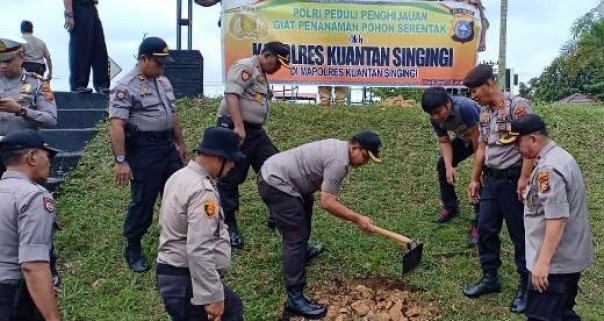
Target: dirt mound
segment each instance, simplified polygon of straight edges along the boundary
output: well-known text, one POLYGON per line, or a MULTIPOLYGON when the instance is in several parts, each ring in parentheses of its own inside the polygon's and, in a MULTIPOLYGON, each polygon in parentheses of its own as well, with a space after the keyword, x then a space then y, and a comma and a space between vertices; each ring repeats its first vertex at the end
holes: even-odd
POLYGON ((400 96, 396 96, 394 97, 390 97, 383 100, 379 103, 380 106, 385 107, 413 107, 415 104, 415 100, 407 100, 403 98, 405 97, 400 96))
MULTIPOLYGON (((422 302, 421 293, 400 282, 382 279, 361 279, 343 282, 337 281, 320 289, 312 298, 328 307, 328 312, 323 321, 350 321, 354 320, 373 321, 425 321, 434 320, 438 314, 438 307, 432 302, 422 302)), ((295 318, 290 321, 302 321, 304 318, 295 318)))

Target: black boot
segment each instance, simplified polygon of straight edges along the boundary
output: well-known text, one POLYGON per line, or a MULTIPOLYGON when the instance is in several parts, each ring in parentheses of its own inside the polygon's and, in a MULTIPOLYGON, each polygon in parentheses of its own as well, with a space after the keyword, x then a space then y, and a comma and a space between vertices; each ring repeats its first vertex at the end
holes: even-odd
POLYGON ((149 265, 145 261, 142 252, 140 240, 136 241, 129 240, 125 251, 125 255, 126 261, 129 267, 132 271, 140 273, 148 271, 150 269, 149 265))
POLYGON ((311 261, 312 260, 320 255, 324 252, 324 249, 322 245, 318 244, 317 245, 311 246, 307 246, 306 257, 306 264, 309 264, 311 261))
POLYGON ((239 233, 236 222, 235 224, 228 225, 228 229, 230 240, 231 247, 235 249, 243 250, 244 246, 244 242, 243 238, 239 233))
POLYGON ((498 279, 496 272, 485 272, 483 278, 479 282, 474 284, 466 285, 463 290, 463 294, 467 297, 471 298, 475 298, 486 294, 495 293, 501 292, 501 286, 498 279))
POLYGON ((304 296, 302 291, 302 287, 293 287, 288 290, 288 297, 285 306, 284 315, 286 319, 293 316, 300 316, 311 319, 315 319, 324 317, 327 311, 327 310, 324 306, 310 301, 304 296))
POLYGON ((520 314, 525 312, 527 306, 528 284, 528 276, 526 277, 522 276, 515 297, 510 306, 510 311, 517 314, 520 314))

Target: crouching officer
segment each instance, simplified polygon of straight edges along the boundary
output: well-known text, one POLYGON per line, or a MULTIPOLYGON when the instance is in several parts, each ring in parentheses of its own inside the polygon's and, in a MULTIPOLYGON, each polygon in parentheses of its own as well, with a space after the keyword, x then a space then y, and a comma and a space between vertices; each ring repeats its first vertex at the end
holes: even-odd
POLYGON ((311 319, 323 317, 327 309, 322 305, 311 302, 304 296, 303 291, 306 284, 305 266, 309 257, 308 246, 311 230, 313 199, 313 193, 320 189, 321 207, 338 218, 353 222, 363 231, 372 232, 373 226, 370 218, 357 213, 344 206, 337 197, 350 166, 356 168, 366 165, 370 161, 380 163, 379 152, 381 141, 374 132, 363 132, 354 136, 348 141, 328 139, 303 145, 277 154, 268 159, 258 175, 258 188, 261 197, 268 207, 278 229, 282 236, 283 268, 287 297, 284 314, 286 321, 291 316, 300 316, 311 319))
POLYGON ((482 64, 471 70, 463 82, 470 90, 472 97, 482 106, 479 118, 480 142, 475 154, 472 178, 469 187, 469 198, 475 204, 480 200, 479 229, 479 246, 480 262, 483 272, 483 278, 478 282, 467 286, 462 290, 465 296, 473 298, 487 294, 501 291, 498 275, 498 269, 501 265, 500 251, 501 245, 499 236, 504 220, 514 247, 514 258, 519 279, 519 284, 515 297, 510 306, 512 313, 523 313, 526 307, 528 280, 525 256, 525 234, 523 214, 522 194, 528 183, 533 161, 525 158, 512 146, 500 144, 499 139, 507 135, 511 128, 511 122, 532 113, 532 109, 526 100, 503 92, 495 81, 492 68, 488 65, 482 64))
POLYGON ((0 321, 57 320, 61 319, 56 298, 56 290, 53 286, 49 261, 51 244, 55 219, 55 207, 52 195, 41 185, 48 179, 50 168, 50 160, 58 151, 48 146, 38 132, 31 130, 24 130, 7 135, 0 143, 0 155, 7 169, 0 180, 0 243, 0 321))
POLYGON ((531 273, 526 314, 529 321, 548 320, 581 320, 574 310, 575 300, 578 290, 578 284, 581 274, 593 261, 593 253, 585 186, 581 171, 575 159, 571 155, 548 138, 548 133, 544 122, 538 115, 528 115, 513 122, 509 136, 499 140, 504 144, 514 143, 523 157, 537 160, 531 174, 529 185, 525 192, 524 216, 526 235, 526 252, 527 268, 531 273))
POLYGON ((139 46, 137 66, 118 82, 111 95, 110 102, 110 114, 111 124, 110 133, 115 160, 115 179, 119 186, 131 185, 131 199, 123 228, 127 244, 125 252, 126 260, 131 270, 138 272, 145 272, 150 268, 143 258, 141 240, 151 224, 155 202, 167 179, 185 164, 188 158, 181 130, 180 123, 174 108, 175 98, 170 81, 163 74, 164 64, 172 61, 165 41, 156 37, 147 37, 139 46))
POLYGON ((268 118, 270 110, 269 102, 271 98, 271 94, 267 76, 276 73, 283 65, 288 69, 289 46, 279 42, 269 42, 264 45, 260 55, 242 59, 232 65, 227 76, 225 87, 225 94, 218 112, 218 126, 230 128, 236 132, 239 138, 240 149, 246 156, 246 160, 236 164, 234 169, 225 177, 219 180, 217 185, 225 215, 225 222, 228 226, 233 248, 242 249, 244 245, 243 239, 239 234, 235 215, 239 208, 239 192, 238 187, 245 181, 251 164, 255 172, 259 171, 265 160, 278 152, 272 141, 263 128, 268 118))
POLYGON ((214 186, 213 181, 226 175, 236 164, 244 159, 244 155, 238 151, 238 135, 231 130, 219 127, 207 128, 202 140, 195 151, 197 156, 185 167, 170 177, 166 184, 159 217, 160 233, 157 273, 159 291, 167 310, 173 321, 208 320, 238 321, 243 320, 243 305, 239 296, 222 283, 222 278, 230 264, 231 248, 218 193, 214 186))

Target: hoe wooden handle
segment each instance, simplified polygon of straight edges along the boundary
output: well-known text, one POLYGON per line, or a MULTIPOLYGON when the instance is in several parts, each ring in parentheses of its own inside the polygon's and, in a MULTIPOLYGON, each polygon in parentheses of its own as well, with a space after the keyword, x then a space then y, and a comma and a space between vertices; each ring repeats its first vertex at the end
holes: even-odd
POLYGON ((374 225, 372 230, 376 233, 384 236, 394 240, 404 245, 409 246, 414 242, 413 240, 409 238, 380 227, 374 225))

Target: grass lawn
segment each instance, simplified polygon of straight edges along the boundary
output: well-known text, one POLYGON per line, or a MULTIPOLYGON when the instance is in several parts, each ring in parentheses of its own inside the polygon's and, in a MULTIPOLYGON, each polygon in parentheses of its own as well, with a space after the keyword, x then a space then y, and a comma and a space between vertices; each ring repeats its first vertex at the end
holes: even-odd
MULTIPOLYGON (((383 139, 383 163, 352 170, 345 182, 340 199, 349 207, 372 218, 376 224, 415 238, 425 243, 425 257, 421 268, 402 281, 422 292, 421 299, 435 302, 440 308, 440 320, 525 320, 507 311, 517 285, 511 244, 506 232, 502 233, 503 245, 501 270, 503 293, 473 300, 467 299, 460 293, 463 284, 477 280, 481 276, 476 249, 465 249, 466 234, 473 214, 465 193, 471 168, 471 159, 464 162, 457 171, 461 178, 458 189, 463 205, 461 215, 450 223, 440 226, 431 222, 439 207, 435 165, 439 151, 427 119, 419 107, 405 109, 369 107, 356 107, 343 109, 296 105, 275 105, 268 130, 278 148, 284 150, 312 141, 333 137, 347 139, 356 132, 367 129, 375 130, 383 139)), ((66 228, 57 234, 56 239, 64 285, 60 303, 66 320, 168 320, 157 293, 154 273, 136 274, 129 271, 123 259, 124 240, 122 236, 122 224, 129 198, 129 189, 117 187, 113 181, 113 162, 106 124, 101 124, 101 133, 88 146, 79 166, 61 188, 58 203, 60 223, 66 228)), ((589 206, 597 260, 583 276, 577 311, 587 320, 604 320, 601 309, 604 304, 604 251, 598 246, 604 239, 604 198, 603 107, 537 106, 536 111, 546 117, 552 138, 576 157, 583 171, 589 195, 589 206)), ((280 236, 266 228, 266 210, 258 195, 251 176, 241 188, 241 211, 238 217, 246 243, 246 251, 234 253, 231 271, 225 280, 245 299, 246 320, 277 320, 285 296, 281 274, 280 236)), ((308 268, 309 284, 306 291, 310 295, 323 285, 338 280, 373 278, 400 279, 401 267, 396 243, 382 237, 365 235, 352 224, 339 220, 315 206, 314 227, 311 242, 322 242, 328 251, 308 268)), ((218 101, 205 99, 178 103, 188 148, 193 149, 206 127, 213 125, 218 101)), ((144 241, 145 255, 149 261, 155 262, 159 228, 154 224, 144 241)))

